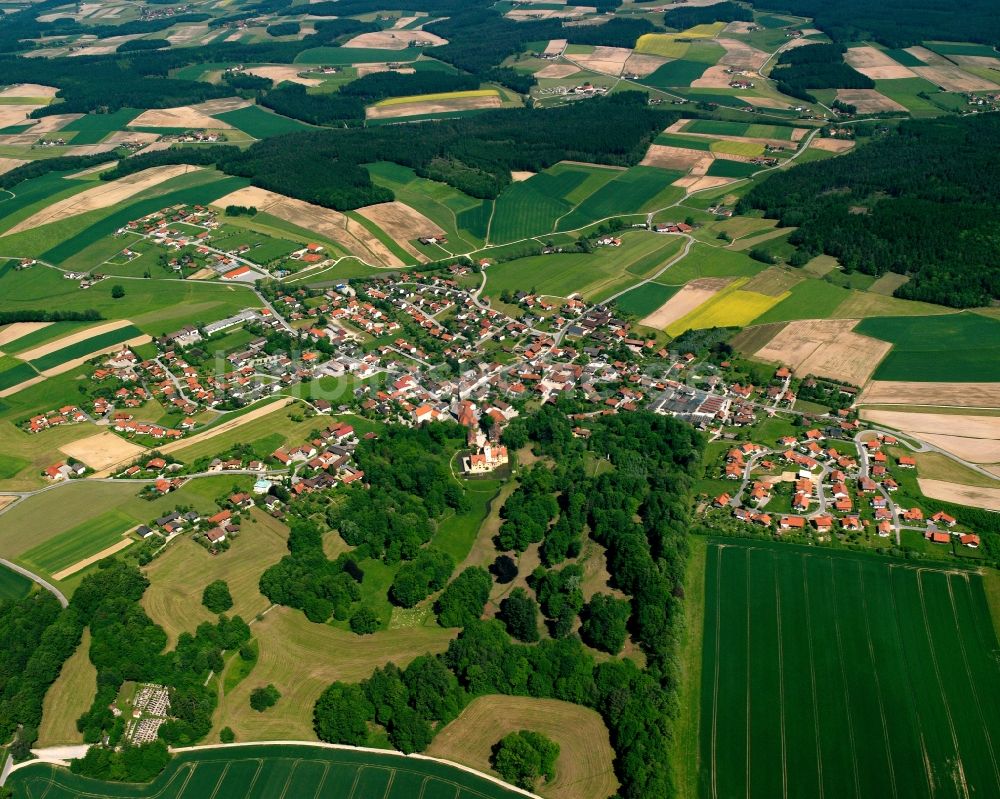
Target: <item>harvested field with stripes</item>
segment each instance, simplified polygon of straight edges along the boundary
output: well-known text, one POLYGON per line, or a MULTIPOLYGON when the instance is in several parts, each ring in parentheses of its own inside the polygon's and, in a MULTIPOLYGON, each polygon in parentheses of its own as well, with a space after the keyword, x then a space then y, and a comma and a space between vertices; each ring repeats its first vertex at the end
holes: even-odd
POLYGON ((994 689, 1000 672, 995 656, 998 647, 981 575, 971 572, 917 567, 861 554, 824 552, 790 545, 711 541, 708 550, 701 702, 700 796, 707 797, 963 797, 1000 795, 1000 774, 996 751, 1000 741, 1000 697, 994 689))

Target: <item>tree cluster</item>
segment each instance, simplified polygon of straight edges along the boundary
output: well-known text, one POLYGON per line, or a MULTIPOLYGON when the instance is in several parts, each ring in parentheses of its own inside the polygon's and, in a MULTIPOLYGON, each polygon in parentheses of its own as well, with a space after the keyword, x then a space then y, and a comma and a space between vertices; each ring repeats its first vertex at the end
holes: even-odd
POLYGON ((560 750, 560 746, 540 733, 528 730, 521 730, 507 735, 499 741, 492 752, 491 765, 505 780, 524 789, 532 790, 540 778, 550 782, 555 776, 555 762, 560 750))
POLYGON ((749 6, 741 5, 729 0, 712 5, 695 7, 685 7, 668 10, 664 16, 664 21, 667 27, 682 30, 701 24, 706 24, 714 22, 753 21, 753 11, 749 6))
POLYGON ((871 89, 876 86, 873 80, 843 62, 844 46, 835 44, 814 44, 807 47, 784 50, 770 76, 777 82, 778 90, 791 96, 815 103, 816 99, 808 89, 842 88, 847 89, 871 89))

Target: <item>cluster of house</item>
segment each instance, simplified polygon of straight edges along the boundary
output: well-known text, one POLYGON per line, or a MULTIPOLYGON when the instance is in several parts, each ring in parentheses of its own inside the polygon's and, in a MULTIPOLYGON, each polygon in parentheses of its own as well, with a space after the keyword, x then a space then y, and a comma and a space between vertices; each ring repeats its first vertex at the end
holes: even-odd
POLYGON ((52 482, 57 482, 82 477, 86 474, 87 469, 86 466, 78 461, 71 462, 59 462, 48 467, 42 472, 43 476, 48 480, 52 482))
POLYGON ((229 537, 239 533, 238 514, 240 510, 247 510, 255 505, 253 498, 241 493, 230 495, 227 503, 229 507, 224 508, 209 516, 204 516, 196 510, 184 511, 178 510, 172 511, 154 520, 151 525, 140 525, 135 532, 143 541, 158 535, 168 541, 184 533, 195 533, 211 545, 219 544, 229 537))
POLYGON ((683 222, 675 222, 669 221, 661 223, 655 223, 652 228, 654 232, 662 234, 688 234, 695 228, 683 222))
POLYGON ((38 433, 51 428, 64 426, 86 421, 89 419, 88 415, 78 407, 74 405, 67 405, 56 410, 52 410, 33 416, 20 424, 21 428, 30 433, 38 433))

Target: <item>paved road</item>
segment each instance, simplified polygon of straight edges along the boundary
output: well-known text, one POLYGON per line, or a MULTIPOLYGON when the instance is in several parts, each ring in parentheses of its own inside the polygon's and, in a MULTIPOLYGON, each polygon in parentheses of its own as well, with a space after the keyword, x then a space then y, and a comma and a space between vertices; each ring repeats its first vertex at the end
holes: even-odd
POLYGON ((0 564, 32 580, 46 590, 53 594, 64 608, 68 606, 68 601, 64 594, 57 588, 47 581, 30 571, 6 559, 0 558, 0 564))

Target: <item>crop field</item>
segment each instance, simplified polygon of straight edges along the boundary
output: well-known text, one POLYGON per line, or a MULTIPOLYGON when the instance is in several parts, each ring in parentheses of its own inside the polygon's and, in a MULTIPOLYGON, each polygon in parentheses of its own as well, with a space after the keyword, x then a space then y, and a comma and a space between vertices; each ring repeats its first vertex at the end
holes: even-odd
POLYGON ((920 117, 929 116, 936 116, 940 114, 940 109, 925 96, 938 93, 938 87, 926 79, 919 77, 875 80, 875 90, 907 108, 912 115, 920 117))
POLYGON ((46 764, 33 765, 14 773, 7 784, 13 788, 15 799, 77 799, 81 797, 156 797, 160 799, 262 799, 276 797, 322 797, 329 799, 512 799, 523 795, 487 779, 445 763, 382 752, 287 745, 263 745, 194 750, 176 756, 150 786, 106 783, 71 774, 69 770, 46 764))
POLYGON ((309 125, 264 109, 254 104, 243 108, 215 115, 214 118, 226 123, 258 139, 311 129, 309 125))
POLYGON ((862 320, 855 329, 858 333, 891 342, 894 346, 873 375, 873 379, 924 382, 1000 382, 1000 320, 969 313, 956 313, 930 317, 881 317, 862 320))
POLYGON ((91 144, 98 143, 111 133, 125 128, 140 112, 139 110, 124 108, 111 113, 101 114, 88 114, 78 119, 72 121, 59 130, 64 133, 76 132, 71 141, 72 145, 91 144))
POLYGON ((27 595, 31 588, 32 582, 26 577, 5 567, 0 566, 0 601, 19 599, 27 595))
POLYGON ((654 141, 655 144, 674 147, 704 151, 710 151, 714 142, 705 138, 689 137, 681 135, 668 133, 661 133, 654 141))
POLYGON ((786 126, 721 121, 715 120, 694 120, 683 127, 685 132, 712 135, 724 135, 757 138, 782 139, 791 141, 794 128, 786 126))
POLYGON ((629 314, 642 318, 656 310, 679 290, 679 286, 669 286, 654 282, 650 282, 631 290, 615 301, 616 307, 623 313, 629 314))
POLYGON ((37 376, 37 372, 28 363, 17 363, 9 365, 4 363, 4 367, 0 372, 0 391, 11 388, 21 383, 31 379, 37 376))
POLYGON ((659 279, 662 283, 679 286, 691 280, 703 277, 752 277, 767 268, 763 264, 742 253, 711 246, 701 243, 696 243, 685 258, 673 266, 659 279))
POLYGON ((571 213, 561 219, 558 226, 558 230, 573 230, 593 222, 618 214, 639 213, 665 206, 683 196, 683 190, 669 185, 684 175, 680 172, 651 167, 637 166, 620 173, 588 197, 571 213))
POLYGON ((443 229, 457 249, 475 249, 481 246, 485 239, 492 203, 473 198, 443 183, 417 177, 412 169, 389 162, 380 162, 366 167, 375 183, 392 189, 398 200, 409 205, 443 229))
POLYGON ((18 559, 27 567, 51 574, 55 573, 84 559, 120 541, 123 534, 135 524, 129 516, 117 510, 109 510, 24 552, 18 559))
POLYGON ((93 186, 92 182, 67 178, 72 172, 63 171, 50 173, 43 176, 25 181, 16 187, 15 196, 0 202, 0 231, 6 230, 42 208, 93 186))
POLYGON ((504 290, 529 290, 541 294, 564 298, 577 291, 589 300, 598 300, 626 287, 630 283, 650 276, 681 249, 682 240, 670 237, 626 233, 621 248, 601 248, 591 254, 571 253, 526 257, 494 265, 489 270, 486 293, 491 296, 497 296, 504 290))
POLYGON ((142 335, 142 331, 130 324, 92 337, 55 351, 41 357, 30 364, 39 371, 50 369, 100 350, 142 335))
POLYGON ((728 326, 745 326, 786 297, 788 292, 775 296, 740 289, 747 281, 741 278, 718 293, 711 299, 667 327, 666 332, 674 338, 686 330, 728 326))
POLYGON ((997 644, 981 576, 975 572, 940 571, 859 555, 830 553, 786 545, 712 541, 708 551, 702 672, 700 793, 701 797, 862 796, 946 797, 999 795, 1000 779, 992 751, 1000 729, 1000 699, 992 688, 998 679, 997 644))
POLYGON ((760 166, 746 162, 722 159, 715 159, 707 170, 706 174, 711 177, 743 178, 748 177, 762 168, 760 166))

